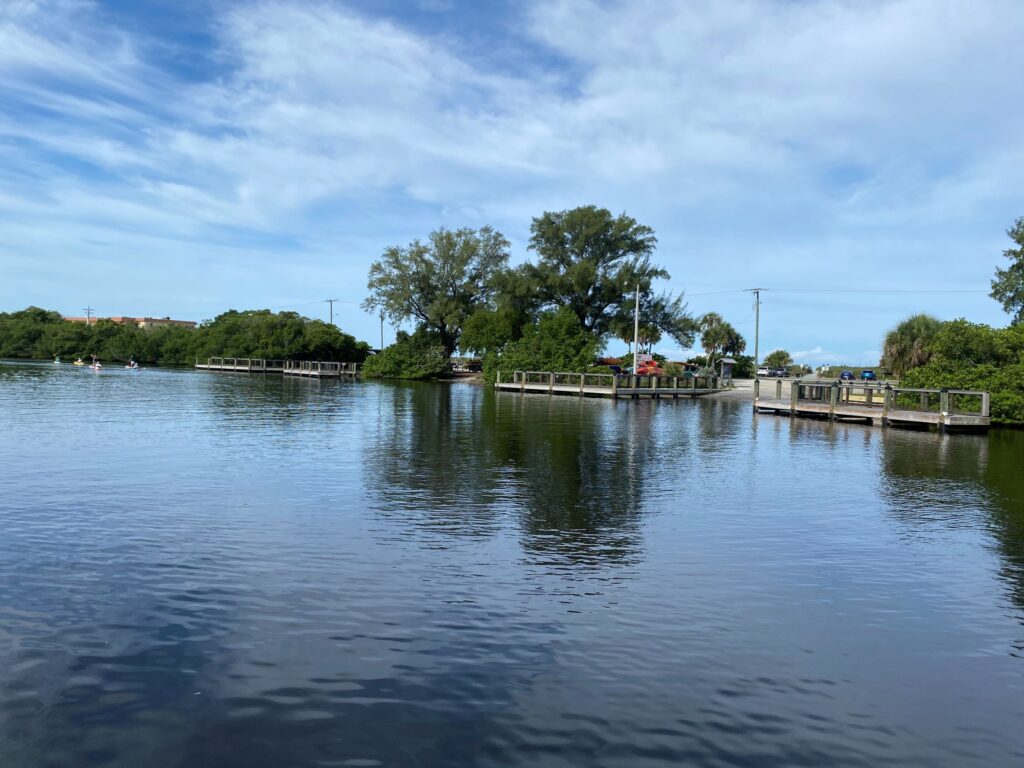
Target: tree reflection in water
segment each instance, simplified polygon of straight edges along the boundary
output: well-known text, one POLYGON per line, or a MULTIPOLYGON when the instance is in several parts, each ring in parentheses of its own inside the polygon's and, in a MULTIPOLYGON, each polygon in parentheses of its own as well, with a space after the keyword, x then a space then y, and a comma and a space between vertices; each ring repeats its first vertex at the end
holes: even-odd
POLYGON ((365 438, 369 502, 383 514, 408 516, 410 523, 459 536, 487 536, 511 522, 521 528, 523 549, 539 563, 585 565, 633 562, 641 547, 638 519, 648 493, 658 490, 657 461, 664 455, 670 464, 678 460, 680 433, 654 430, 658 405, 671 407, 671 403, 628 403, 500 394, 469 386, 391 385, 378 401, 382 419, 365 438))
POLYGON ((1016 605, 1024 609, 1024 431, 997 429, 986 435, 939 435, 935 433, 887 430, 882 437, 883 494, 890 503, 895 516, 908 525, 923 528, 936 525, 951 528, 978 528, 990 531, 1001 555, 1001 574, 1016 605))

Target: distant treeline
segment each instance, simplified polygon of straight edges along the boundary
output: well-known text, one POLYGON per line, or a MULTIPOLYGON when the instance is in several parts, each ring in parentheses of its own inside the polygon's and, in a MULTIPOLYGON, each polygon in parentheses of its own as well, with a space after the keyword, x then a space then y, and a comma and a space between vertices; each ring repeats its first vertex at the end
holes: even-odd
POLYGON ((94 354, 102 360, 126 360, 133 356, 139 362, 165 364, 187 364, 213 356, 363 362, 369 351, 369 345, 320 320, 311 320, 293 312, 272 312, 268 310, 229 311, 194 329, 171 326, 143 329, 133 324, 118 324, 105 319, 88 324, 65 321, 59 313, 33 307, 17 312, 0 314, 0 358, 46 359, 59 356, 67 360, 79 357, 89 359, 94 354))

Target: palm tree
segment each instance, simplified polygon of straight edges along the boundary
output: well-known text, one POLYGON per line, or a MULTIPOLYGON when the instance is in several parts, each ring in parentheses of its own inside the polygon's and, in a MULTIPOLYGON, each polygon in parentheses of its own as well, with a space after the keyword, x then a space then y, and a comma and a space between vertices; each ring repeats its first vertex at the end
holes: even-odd
POLYGON ((886 334, 883 344, 883 351, 880 363, 882 367, 901 375, 912 368, 924 365, 931 359, 931 345, 943 324, 940 320, 926 314, 918 314, 904 320, 886 334))

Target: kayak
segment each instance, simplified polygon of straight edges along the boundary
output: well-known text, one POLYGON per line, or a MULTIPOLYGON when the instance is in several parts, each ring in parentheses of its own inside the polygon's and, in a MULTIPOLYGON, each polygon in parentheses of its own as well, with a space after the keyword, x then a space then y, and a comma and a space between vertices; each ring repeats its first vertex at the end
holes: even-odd
POLYGON ((78 366, 83 366, 87 365, 85 362, 81 361, 75 361, 74 360, 73 365, 78 366))

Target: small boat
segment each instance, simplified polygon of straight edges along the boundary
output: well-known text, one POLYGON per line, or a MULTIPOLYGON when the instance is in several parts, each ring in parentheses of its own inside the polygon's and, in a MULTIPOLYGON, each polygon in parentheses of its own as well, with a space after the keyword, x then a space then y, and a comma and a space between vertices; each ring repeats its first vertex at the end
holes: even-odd
POLYGON ((59 356, 57 356, 53 361, 53 362, 55 365, 59 365, 61 364, 61 360, 59 356))
POLYGON ((89 365, 89 368, 93 370, 98 371, 103 369, 103 367, 99 362, 89 365))
POLYGON ((78 366, 83 366, 87 365, 85 362, 80 359, 76 359, 73 363, 73 365, 78 366))

